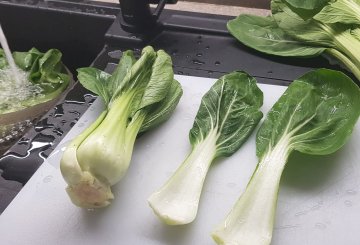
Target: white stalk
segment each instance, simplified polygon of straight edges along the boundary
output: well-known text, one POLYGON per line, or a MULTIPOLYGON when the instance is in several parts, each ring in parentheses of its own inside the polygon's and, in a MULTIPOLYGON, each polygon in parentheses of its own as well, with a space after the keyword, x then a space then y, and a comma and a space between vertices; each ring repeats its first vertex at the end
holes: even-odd
POLYGON ((209 168, 216 154, 216 142, 218 138, 217 130, 213 129, 207 136, 205 140, 196 145, 191 153, 164 186, 150 196, 148 200, 149 204, 157 216, 164 222, 169 225, 179 225, 191 223, 195 218, 197 214, 198 206, 204 181, 209 168))
POLYGON ((213 239, 219 244, 228 245, 267 245, 271 243, 278 192, 281 175, 286 163, 289 153, 289 138, 283 137, 274 148, 270 149, 268 153, 261 160, 245 191, 236 203, 224 222, 219 225, 212 234, 213 239))
POLYGON ((335 36, 334 41, 339 50, 340 51, 344 53, 357 67, 360 67, 360 43, 356 37, 352 36, 350 32, 343 32, 335 36))
POLYGON ((91 126, 74 139, 66 149, 60 163, 60 169, 63 176, 68 185, 66 190, 72 202, 78 206, 87 208, 102 207, 109 205, 110 201, 113 197, 109 186, 105 185, 90 173, 82 169, 77 158, 77 151, 80 144, 95 130, 105 117, 108 112, 104 111, 91 126))

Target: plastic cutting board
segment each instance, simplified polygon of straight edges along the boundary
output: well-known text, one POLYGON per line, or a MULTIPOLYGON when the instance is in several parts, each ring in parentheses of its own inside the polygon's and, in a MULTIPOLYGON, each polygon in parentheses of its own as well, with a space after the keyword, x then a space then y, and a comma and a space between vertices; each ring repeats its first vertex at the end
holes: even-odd
MULTIPOLYGON (((172 118, 154 130, 143 135, 136 142, 131 165, 125 178, 113 188, 115 199, 110 207, 99 210, 83 210, 73 205, 64 190, 66 185, 61 176, 59 168, 59 160, 63 150, 70 140, 94 120, 102 108, 100 100, 96 101, 67 135, 50 157, 46 160, 0 217, 0 243, 5 245, 20 244, 18 245, 80 244, 93 245, 97 244, 122 245, 199 245, 214 244, 209 234, 217 223, 223 220, 244 189, 257 163, 255 152, 255 132, 233 157, 216 160, 210 169, 204 187, 197 218, 192 224, 178 227, 170 227, 162 224, 153 213, 147 203, 148 196, 165 182, 190 151, 188 136, 202 96, 214 83, 214 79, 184 76, 176 76, 183 86, 184 94, 172 118)), ((303 155, 296 152, 292 155, 282 177, 272 245, 338 245, 360 245, 360 187, 359 168, 360 154, 358 148, 360 144, 360 124, 358 123, 348 143, 337 153, 324 157, 303 155)), ((262 111, 266 113, 287 87, 260 84, 265 99, 262 111)))

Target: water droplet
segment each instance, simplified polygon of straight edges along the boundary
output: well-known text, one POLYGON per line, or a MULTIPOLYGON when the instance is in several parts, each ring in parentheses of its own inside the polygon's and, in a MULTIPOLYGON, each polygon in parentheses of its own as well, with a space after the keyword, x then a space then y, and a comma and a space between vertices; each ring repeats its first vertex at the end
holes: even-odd
POLYGON ((55 109, 54 116, 56 117, 60 117, 64 115, 64 110, 62 104, 58 105, 55 107, 55 109))
POLYGON ((44 183, 48 183, 52 180, 53 176, 49 175, 47 176, 43 179, 43 181, 44 183))
POLYGON ((196 42, 198 43, 196 44, 201 44, 203 42, 200 40, 196 42))
POLYGON ((347 190, 346 193, 350 195, 356 195, 357 193, 357 191, 355 190, 347 190))
POLYGON ((213 71, 208 71, 209 76, 210 75, 213 74, 213 71))
POLYGON ((21 138, 18 142, 19 145, 25 145, 29 143, 30 141, 30 139, 26 138, 21 138))
POLYGON ((319 205, 315 205, 311 207, 311 210, 316 210, 321 208, 321 205, 317 204, 319 205))
POLYGON ((185 74, 181 71, 176 72, 180 75, 185 74))
POLYGON ((188 59, 190 58, 190 55, 188 55, 184 56, 188 59))
POLYGON ((190 120, 192 117, 192 115, 190 114, 186 114, 184 118, 186 120, 190 120))
POLYGON ((345 206, 350 207, 352 206, 352 202, 348 200, 347 200, 344 202, 345 206))
POLYGON ((193 59, 195 60, 192 60, 193 64, 199 65, 203 65, 206 63, 197 59, 193 59))
POLYGON ((178 51, 177 49, 174 50, 170 53, 174 56, 177 55, 178 51))
POLYGON ((326 224, 320 223, 316 223, 315 226, 317 228, 323 230, 327 228, 326 224))
POLYGON ((59 128, 55 128, 52 130, 56 135, 61 136, 62 136, 64 132, 59 128))
POLYGON ((122 51, 120 50, 116 50, 109 52, 108 55, 109 56, 112 58, 116 59, 120 59, 122 55, 122 51))
POLYGON ((198 57, 202 57, 204 55, 201 53, 197 53, 196 56, 198 57))
POLYGON ((295 216, 300 216, 308 214, 307 213, 307 211, 302 211, 297 213, 296 212, 295 216))
POLYGON ((207 46, 204 48, 209 49, 210 49, 210 46, 207 46))
POLYGON ((217 66, 221 64, 220 61, 216 61, 215 64, 217 66))

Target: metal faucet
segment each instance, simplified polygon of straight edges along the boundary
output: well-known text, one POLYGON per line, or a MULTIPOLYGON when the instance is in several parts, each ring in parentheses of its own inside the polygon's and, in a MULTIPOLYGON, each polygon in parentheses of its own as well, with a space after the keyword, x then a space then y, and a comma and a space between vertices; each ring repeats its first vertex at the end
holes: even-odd
POLYGON ((128 32, 137 33, 144 33, 149 32, 153 30, 159 26, 158 19, 166 3, 174 4, 177 3, 177 0, 120 0, 121 11, 122 15, 121 22, 120 22, 123 29, 128 32), (150 8, 150 4, 158 4, 154 11, 150 8))

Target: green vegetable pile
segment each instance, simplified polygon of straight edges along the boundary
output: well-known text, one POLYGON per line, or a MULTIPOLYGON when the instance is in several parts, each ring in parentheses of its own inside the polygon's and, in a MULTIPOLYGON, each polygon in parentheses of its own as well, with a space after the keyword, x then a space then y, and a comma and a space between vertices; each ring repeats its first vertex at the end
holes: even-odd
POLYGON ((56 98, 67 88, 70 82, 71 78, 65 67, 61 61, 62 55, 60 51, 56 49, 50 49, 45 54, 34 48, 33 48, 27 52, 14 52, 13 57, 16 64, 19 69, 19 73, 24 76, 21 86, 16 86, 15 81, 9 76, 5 76, 8 66, 4 51, 0 48, 0 86, 1 90, 0 94, 0 115, 13 112, 46 102, 56 98), (23 100, 18 100, 23 96, 18 90, 23 88, 23 86, 32 86, 34 91, 34 92, 27 96, 25 95, 23 100), (14 93, 14 96, 8 96, 14 93))
POLYGON ((309 57, 317 56, 321 54, 329 55, 336 58, 343 64, 360 80, 360 0, 271 0, 271 16, 263 17, 245 14, 239 16, 235 19, 228 22, 228 29, 231 34, 244 44, 259 51, 264 53, 282 56, 309 57))
POLYGON ((112 75, 92 67, 78 69, 78 79, 84 87, 100 96, 106 105, 105 109, 93 124, 73 140, 66 149, 61 160, 60 168, 63 176, 68 185, 67 191, 73 203, 81 207, 92 208, 107 206, 113 198, 111 186, 118 182, 125 174, 129 166, 134 145, 137 135, 153 128, 169 118, 178 103, 182 93, 181 85, 174 78, 171 57, 162 50, 155 52, 151 46, 143 48, 141 56, 137 61, 132 51, 124 52, 118 66, 112 75))
POLYGON ((202 188, 208 170, 213 160, 220 157, 230 156, 239 149, 253 131, 262 117, 262 113, 259 110, 263 102, 263 94, 256 84, 256 80, 249 75, 243 72, 233 72, 220 78, 203 97, 193 127, 190 131, 189 137, 192 147, 192 151, 176 172, 160 190, 151 195, 149 202, 155 213, 166 223, 172 225, 188 224, 194 220, 196 216, 202 188))

